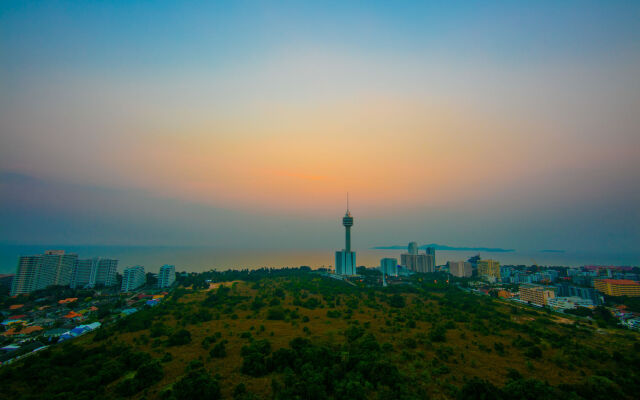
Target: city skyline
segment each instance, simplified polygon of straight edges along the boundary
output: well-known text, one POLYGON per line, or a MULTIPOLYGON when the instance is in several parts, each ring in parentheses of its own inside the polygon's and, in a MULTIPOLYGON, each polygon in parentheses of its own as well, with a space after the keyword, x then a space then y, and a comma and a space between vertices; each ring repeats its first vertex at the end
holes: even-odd
POLYGON ((294 1, 2 0, 0 6, 0 398, 41 399, 387 399, 504 400, 509 399, 632 400, 640 393, 640 104, 640 1, 617 0, 461 1, 294 1))
POLYGON ((11 228, 0 231, 1 244, 200 246, 278 250, 338 248, 334 217, 341 208, 346 189, 358 204, 358 250, 411 241, 534 251, 545 249, 602 253, 605 260, 625 254, 629 264, 639 264, 640 217, 637 205, 640 200, 639 117, 640 91, 636 71, 640 69, 640 5, 623 2, 474 4, 318 5, 302 3, 267 7, 258 3, 214 5, 115 3, 104 4, 5 2, 0 7, 0 52, 5 55, 0 76, 0 218, 11 228))

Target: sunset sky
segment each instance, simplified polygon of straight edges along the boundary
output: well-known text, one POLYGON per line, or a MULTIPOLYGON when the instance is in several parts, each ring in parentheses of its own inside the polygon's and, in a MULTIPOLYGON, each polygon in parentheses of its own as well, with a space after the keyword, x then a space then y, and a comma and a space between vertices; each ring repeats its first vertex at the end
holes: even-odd
POLYGON ((259 2, 123 1, 101 2, 53 1, 1 1, 0 14, 0 242, 18 244, 208 245, 235 248, 341 248, 346 191, 350 192, 355 249, 412 241, 470 246, 640 253, 640 2, 597 1, 475 2, 259 2))

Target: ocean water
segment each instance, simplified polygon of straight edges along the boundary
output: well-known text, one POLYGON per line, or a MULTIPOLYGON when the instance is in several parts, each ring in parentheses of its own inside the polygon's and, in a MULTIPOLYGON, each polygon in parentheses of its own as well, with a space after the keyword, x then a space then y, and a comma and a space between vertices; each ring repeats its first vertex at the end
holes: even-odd
MULTIPOLYGON (((335 249, 287 250, 243 249, 223 249, 208 247, 131 246, 83 246, 31 245, 0 245, 0 273, 14 273, 20 255, 40 254, 46 250, 57 249, 78 253, 80 258, 105 257, 118 259, 120 271, 126 266, 141 265, 149 272, 157 272, 162 264, 174 264, 178 271, 198 272, 214 269, 218 270, 235 269, 251 269, 263 267, 296 267, 304 265, 314 268, 333 265, 335 249)), ((498 260, 501 264, 528 265, 565 266, 576 267, 584 265, 623 265, 636 266, 640 265, 640 253, 548 253, 532 251, 515 251, 513 252, 481 252, 481 257, 498 260)), ((401 250, 355 249, 357 253, 357 264, 372 267, 378 266, 382 257, 394 257, 400 259, 401 250)), ((479 252, 470 251, 436 251, 436 263, 440 265, 450 261, 465 260, 479 252)))

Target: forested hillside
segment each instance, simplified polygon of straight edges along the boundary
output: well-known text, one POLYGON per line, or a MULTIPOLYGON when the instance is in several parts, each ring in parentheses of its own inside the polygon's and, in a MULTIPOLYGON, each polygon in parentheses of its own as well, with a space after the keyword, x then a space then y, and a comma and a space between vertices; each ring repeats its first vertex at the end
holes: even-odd
POLYGON ((51 346, 39 354, 0 369, 0 397, 15 399, 100 399, 115 398, 158 399, 230 398, 322 399, 467 398, 544 399, 634 399, 640 391, 640 341, 637 333, 616 329, 602 329, 579 317, 568 317, 505 303, 487 296, 474 296, 426 275, 415 277, 411 284, 382 288, 355 286, 310 272, 297 270, 278 273, 258 274, 211 273, 186 283, 160 305, 139 312, 68 343, 51 346), (205 276, 217 282, 208 287, 203 282, 205 276))

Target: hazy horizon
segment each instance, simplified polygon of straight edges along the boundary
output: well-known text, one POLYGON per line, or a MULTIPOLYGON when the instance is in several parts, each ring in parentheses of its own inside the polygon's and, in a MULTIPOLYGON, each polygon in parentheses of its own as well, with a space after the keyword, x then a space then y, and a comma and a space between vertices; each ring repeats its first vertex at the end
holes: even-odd
MULTIPOLYGON (((220 270, 233 269, 252 269, 264 267, 274 268, 308 266, 313 268, 332 267, 334 263, 334 254, 332 249, 295 249, 283 250, 261 249, 235 249, 200 246, 113 246, 61 245, 36 245, 24 246, 0 244, 0 273, 14 273, 19 255, 40 254, 45 250, 60 249, 77 253, 79 258, 110 257, 120 260, 118 269, 121 273, 126 266, 143 265, 147 272, 157 272, 160 266, 166 264, 176 265, 177 271, 200 272, 212 269, 220 270)), ((539 251, 516 250, 511 252, 455 251, 436 251, 436 264, 441 265, 449 261, 461 261, 479 253, 484 259, 495 259, 503 265, 530 265, 579 267, 585 265, 606 265, 639 266, 637 253, 614 254, 593 252, 581 253, 574 252, 554 253, 547 253, 539 251)), ((369 268, 376 268, 383 257, 392 257, 400 260, 400 254, 407 250, 391 249, 356 248, 358 266, 363 265, 369 268)))

